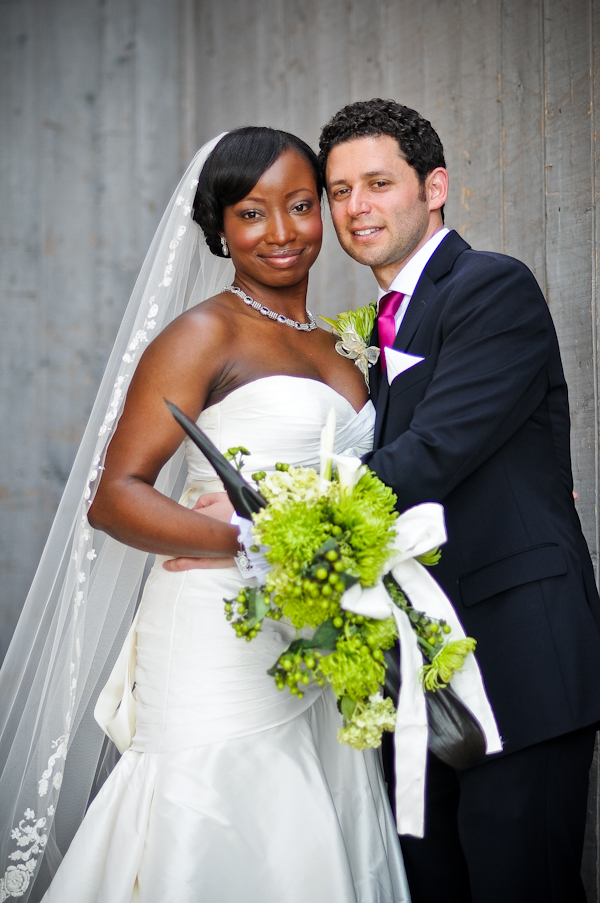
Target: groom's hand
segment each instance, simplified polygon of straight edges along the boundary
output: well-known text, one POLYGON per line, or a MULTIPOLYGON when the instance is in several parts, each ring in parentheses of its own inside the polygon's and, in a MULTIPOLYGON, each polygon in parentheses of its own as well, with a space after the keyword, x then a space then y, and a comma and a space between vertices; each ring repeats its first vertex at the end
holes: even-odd
POLYGON ((223 522, 229 523, 234 512, 234 508, 226 492, 220 492, 208 493, 199 497, 192 510, 202 511, 203 514, 223 522))
MULTIPOLYGON (((204 515, 225 523, 229 523, 234 510, 226 492, 206 493, 198 499, 192 509, 199 511, 204 515)), ((232 557, 191 558, 186 557, 178 557, 164 562, 162 567, 169 572, 178 572, 193 569, 209 569, 233 567, 235 563, 232 557)))

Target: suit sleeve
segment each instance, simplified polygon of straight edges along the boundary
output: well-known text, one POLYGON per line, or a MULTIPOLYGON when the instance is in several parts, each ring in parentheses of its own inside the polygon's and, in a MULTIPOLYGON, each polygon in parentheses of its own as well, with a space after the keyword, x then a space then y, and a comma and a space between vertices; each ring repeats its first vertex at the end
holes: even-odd
MULTIPOLYGON (((442 501, 448 493, 474 471, 519 429, 541 403, 548 389, 547 364, 553 329, 546 303, 534 278, 525 266, 514 260, 481 255, 463 278, 444 288, 449 294, 440 320, 441 344, 435 370, 422 401, 417 405, 409 428, 394 441, 373 454, 367 464, 397 493, 400 511, 424 501, 442 501)), ((395 416, 392 405, 387 414, 388 418, 395 416)))

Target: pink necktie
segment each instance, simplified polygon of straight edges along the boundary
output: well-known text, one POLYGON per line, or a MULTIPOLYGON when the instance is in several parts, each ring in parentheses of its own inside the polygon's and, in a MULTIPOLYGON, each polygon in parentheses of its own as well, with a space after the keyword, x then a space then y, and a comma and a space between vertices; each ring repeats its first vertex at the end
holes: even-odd
POLYGON ((378 321, 379 343, 381 354, 380 358, 382 369, 386 371, 386 363, 385 354, 383 349, 393 346, 396 335, 396 331, 395 316, 405 296, 402 292, 392 291, 386 294, 380 299, 378 321))

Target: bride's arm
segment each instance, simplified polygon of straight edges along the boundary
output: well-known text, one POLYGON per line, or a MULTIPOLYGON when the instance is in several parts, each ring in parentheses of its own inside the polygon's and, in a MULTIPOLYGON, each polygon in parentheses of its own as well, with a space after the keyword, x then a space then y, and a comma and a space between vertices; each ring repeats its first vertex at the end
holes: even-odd
POLYGON ((152 488, 160 471, 182 442, 183 432, 166 407, 165 398, 171 400, 195 420, 227 364, 221 349, 227 349, 226 325, 221 317, 212 315, 208 306, 202 313, 193 311, 177 319, 151 344, 142 357, 131 383, 122 415, 107 452, 104 471, 88 516, 91 524, 130 546, 161 555, 195 557, 230 557, 238 551, 237 528, 196 511, 189 510, 152 488))

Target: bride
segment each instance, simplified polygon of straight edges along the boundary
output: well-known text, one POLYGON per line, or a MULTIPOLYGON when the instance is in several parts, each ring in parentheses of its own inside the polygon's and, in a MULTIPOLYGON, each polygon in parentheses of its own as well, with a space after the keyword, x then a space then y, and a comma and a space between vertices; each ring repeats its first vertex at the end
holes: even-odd
POLYGON ((44 578, 37 577, 15 640, 20 653, 37 619, 26 668, 9 655, 2 677, 12 688, 0 746, 4 784, 0 783, 0 805, 10 799, 10 841, 3 841, 4 877, 0 879, 0 900, 40 898, 36 890, 47 883, 81 818, 100 759, 100 734, 90 715, 130 622, 147 553, 155 554, 130 640, 135 664, 135 720, 131 742, 90 805, 44 898, 45 903, 234 903, 398 903, 409 899, 397 838, 375 749, 359 752, 337 742, 340 717, 330 691, 310 685, 302 699, 278 690, 266 671, 294 636, 285 624, 269 620, 252 643, 241 642, 224 618, 223 599, 235 597, 244 580, 233 559, 240 548, 228 501, 208 461, 186 440, 187 477, 179 503, 168 496, 177 488, 177 453, 184 436, 163 401, 166 397, 195 419, 221 451, 241 444, 252 452, 243 472, 272 471, 279 460, 298 466, 317 465, 321 429, 332 405, 337 418, 336 452, 369 450, 375 416, 359 369, 335 353, 333 337, 317 327, 305 304, 309 272, 321 246, 321 179, 315 155, 303 141, 287 133, 265 128, 243 128, 218 139, 198 153, 164 217, 135 290, 100 399, 80 455, 89 469, 78 509, 68 486, 64 503, 75 509, 60 592, 41 606, 44 578), (24 702, 35 707, 35 717, 24 716, 24 702), (12 728, 22 745, 5 740, 12 728), (163 325, 162 330, 141 355, 142 348, 163 325))

